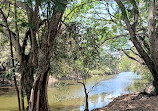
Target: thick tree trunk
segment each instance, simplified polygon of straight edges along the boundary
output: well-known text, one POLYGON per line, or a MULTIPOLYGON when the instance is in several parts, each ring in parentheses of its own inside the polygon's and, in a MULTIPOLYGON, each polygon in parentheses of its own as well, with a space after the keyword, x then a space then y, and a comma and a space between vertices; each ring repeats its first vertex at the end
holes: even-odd
POLYGON ((29 111, 49 111, 48 101, 47 94, 47 88, 49 73, 49 68, 46 67, 46 71, 43 72, 42 70, 38 72, 42 72, 39 74, 38 75, 34 83, 33 90, 32 88, 31 94, 29 106, 29 111))
POLYGON ((47 72, 45 72, 44 77, 42 82, 41 91, 40 89, 41 93, 39 94, 43 96, 40 98, 39 99, 39 106, 41 106, 39 109, 39 111, 49 111, 48 101, 47 92, 48 81, 49 75, 49 68, 47 72), (43 105, 44 104, 46 105, 43 105))
POLYGON ((155 88, 155 92, 154 90, 155 95, 158 95, 158 70, 156 66, 152 60, 146 53, 145 51, 144 53, 144 51, 137 39, 136 36, 130 39, 132 40, 132 41, 137 50, 142 57, 142 58, 145 62, 145 63, 150 71, 153 77, 153 85, 155 88))
POLYGON ((27 102, 29 103, 30 98, 31 94, 31 91, 33 84, 34 79, 33 74, 34 68, 29 62, 28 64, 28 60, 26 57, 21 64, 20 71, 21 69, 21 84, 22 88, 24 91, 27 97, 27 102))
POLYGON ((154 12, 158 11, 156 9, 157 6, 158 8, 158 3, 156 3, 156 0, 151 0, 150 3, 149 11, 148 16, 148 31, 149 35, 150 49, 151 57, 155 65, 157 70, 158 70, 157 67, 158 69, 158 55, 157 57, 158 53, 158 35, 157 31, 158 33, 158 28, 156 24, 157 24, 156 21, 157 16, 158 18, 158 14, 154 12))
POLYGON ((36 76, 34 81, 32 90, 31 91, 31 95, 29 103, 29 111, 49 111, 48 101, 47 94, 48 77, 49 76, 50 62, 51 52, 50 48, 47 44, 47 42, 41 45, 41 49, 39 50, 38 57, 38 67, 35 74, 37 74, 34 76, 36 76))

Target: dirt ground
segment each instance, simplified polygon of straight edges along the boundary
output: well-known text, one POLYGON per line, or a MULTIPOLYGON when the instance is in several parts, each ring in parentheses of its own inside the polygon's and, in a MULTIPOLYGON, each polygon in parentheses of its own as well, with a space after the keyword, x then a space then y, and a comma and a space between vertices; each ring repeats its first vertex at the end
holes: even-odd
POLYGON ((136 94, 130 94, 122 95, 116 98, 109 104, 103 108, 94 109, 93 111, 158 111, 158 96, 150 96, 152 97, 146 96, 140 96, 139 98, 138 93, 134 93, 136 94))

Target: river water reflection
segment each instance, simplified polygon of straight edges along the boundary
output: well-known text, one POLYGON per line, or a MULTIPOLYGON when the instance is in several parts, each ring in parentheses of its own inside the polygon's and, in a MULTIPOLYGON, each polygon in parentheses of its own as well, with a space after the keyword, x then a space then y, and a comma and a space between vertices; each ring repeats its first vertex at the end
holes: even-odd
MULTIPOLYGON (((87 82, 86 86, 89 92, 89 109, 91 110, 95 108, 103 107, 113 100, 113 98, 121 95, 122 94, 131 93, 131 91, 127 90, 127 87, 136 79, 140 79, 141 77, 135 73, 129 72, 124 72, 117 75, 110 79, 106 79, 108 78, 106 76, 94 77, 87 80, 87 82)), ((84 91, 82 85, 74 83, 76 82, 74 81, 64 81, 54 84, 48 88, 48 98, 51 111, 83 111, 84 109, 84 102, 85 104, 84 97, 84 91)), ((17 109, 17 102, 15 90, 11 89, 7 89, 7 91, 2 91, 2 89, 0 89, 0 111, 16 111, 17 109)))

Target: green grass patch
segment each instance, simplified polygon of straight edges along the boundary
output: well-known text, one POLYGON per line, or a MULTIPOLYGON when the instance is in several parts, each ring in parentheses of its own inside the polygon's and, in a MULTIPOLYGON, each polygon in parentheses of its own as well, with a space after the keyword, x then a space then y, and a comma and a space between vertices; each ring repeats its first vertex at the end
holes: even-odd
POLYGON ((95 75, 103 75, 105 73, 103 71, 99 70, 90 70, 90 74, 95 75))
POLYGON ((128 91, 133 92, 137 92, 143 90, 149 83, 150 85, 150 81, 143 79, 145 80, 138 79, 140 80, 135 80, 127 89, 128 91))

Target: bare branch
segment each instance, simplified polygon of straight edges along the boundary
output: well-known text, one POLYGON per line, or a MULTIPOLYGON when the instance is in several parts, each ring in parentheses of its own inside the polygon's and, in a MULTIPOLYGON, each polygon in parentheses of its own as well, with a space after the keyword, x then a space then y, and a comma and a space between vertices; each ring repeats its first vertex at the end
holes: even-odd
POLYGON ((145 65, 144 61, 143 63, 138 60, 135 58, 129 55, 125 50, 121 49, 127 57, 141 64, 141 65, 145 65))
POLYGON ((109 3, 107 1, 105 5, 105 3, 103 3, 105 6, 109 16, 110 16, 111 20, 116 23, 117 22, 113 20, 113 18, 117 19, 115 16, 110 13, 109 7, 109 3))
POLYGON ((0 25, 0 26, 5 27, 7 27, 5 25, 1 24, 0 25))
MULTIPOLYGON (((101 20, 114 22, 115 23, 117 24, 117 22, 112 19, 112 18, 108 20, 109 19, 105 19, 105 18, 100 16, 99 13, 94 13, 97 14, 98 17, 102 19, 101 20)), ((97 21, 97 18, 96 19, 97 21)), ((98 20, 99 20, 99 19, 98 18, 98 20)))
POLYGON ((85 83, 81 82, 76 82, 83 85, 85 94, 87 94, 87 91, 85 83))
MULTIPOLYGON (((130 51, 137 56, 141 58, 142 58, 140 54, 136 53, 133 49, 132 51, 132 47, 129 49, 122 49, 125 50, 130 51)), ((134 46, 133 45, 133 47, 134 47, 134 46)), ((119 50, 120 50, 120 49, 119 48, 119 50)))
POLYGON ((130 49, 131 52, 136 55, 140 57, 141 58, 142 58, 140 54, 136 53, 134 50, 130 49))

